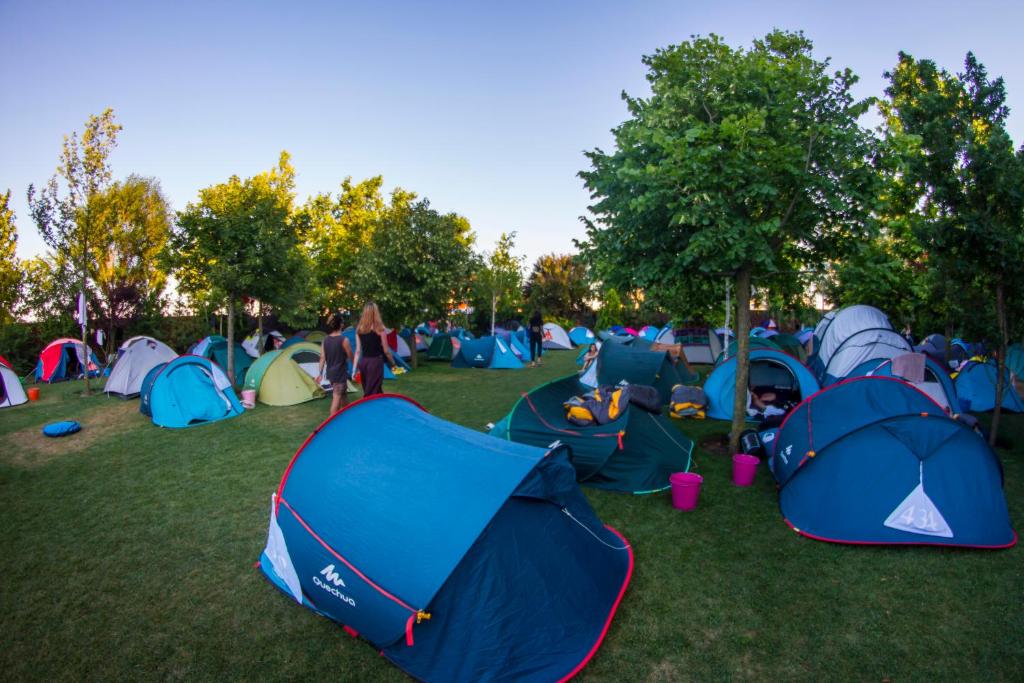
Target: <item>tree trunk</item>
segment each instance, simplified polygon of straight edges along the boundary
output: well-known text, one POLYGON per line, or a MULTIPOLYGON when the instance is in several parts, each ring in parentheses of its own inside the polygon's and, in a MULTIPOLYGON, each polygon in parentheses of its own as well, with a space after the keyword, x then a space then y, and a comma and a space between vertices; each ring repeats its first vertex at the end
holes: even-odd
POLYGON ((496 311, 496 294, 492 291, 492 306, 491 329, 491 336, 494 336, 495 329, 496 311))
POLYGON ((88 341, 88 300, 86 289, 88 254, 88 246, 89 212, 87 207, 85 212, 85 224, 82 233, 82 260, 80 278, 80 293, 82 304, 82 338, 84 358, 83 376, 84 380, 84 396, 90 396, 89 369, 90 355, 88 341))
POLYGON ((263 338, 263 304, 261 299, 258 305, 258 323, 256 347, 257 357, 262 355, 264 346, 262 336, 263 338))
POLYGON ((232 295, 229 295, 227 305, 227 372, 229 381, 234 385, 234 324, 234 299, 232 295))
POLYGON ((950 371, 950 362, 952 354, 952 337, 954 328, 952 324, 947 323, 945 330, 946 336, 946 344, 944 357, 945 357, 945 369, 948 374, 950 371))
POLYGON ((417 369, 418 365, 418 352, 417 348, 418 334, 416 331, 416 325, 414 322, 411 328, 412 332, 410 338, 410 365, 413 370, 417 369))
POLYGON ((995 447, 1002 409, 1003 396, 1006 389, 1005 385, 1006 365, 1006 351, 1008 344, 1008 334, 1003 286, 1001 281, 996 284, 996 298, 997 316, 999 331, 997 367, 997 375, 995 405, 989 436, 989 446, 995 447))
POLYGON ((740 446, 740 436, 745 427, 748 389, 750 316, 749 310, 751 289, 751 272, 745 268, 739 271, 736 276, 736 318, 737 361, 733 417, 729 443, 729 453, 738 453, 740 446))

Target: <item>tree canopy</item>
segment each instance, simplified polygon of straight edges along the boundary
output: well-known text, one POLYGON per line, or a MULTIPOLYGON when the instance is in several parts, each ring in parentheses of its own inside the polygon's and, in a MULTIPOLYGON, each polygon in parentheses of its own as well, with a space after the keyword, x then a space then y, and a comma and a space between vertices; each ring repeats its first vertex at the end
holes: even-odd
POLYGON ((22 271, 21 266, 16 256, 17 234, 14 211, 9 207, 10 189, 6 193, 0 194, 0 323, 7 324, 13 320, 19 296, 22 277, 22 271))

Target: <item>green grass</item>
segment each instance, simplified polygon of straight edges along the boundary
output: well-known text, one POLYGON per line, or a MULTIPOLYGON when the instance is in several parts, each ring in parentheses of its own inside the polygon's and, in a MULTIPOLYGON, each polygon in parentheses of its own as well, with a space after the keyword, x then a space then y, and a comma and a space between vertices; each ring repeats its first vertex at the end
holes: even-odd
MULTIPOLYGON (((5 680, 407 680, 370 646, 284 598, 252 567, 264 546, 270 497, 295 449, 326 415, 326 400, 288 408, 260 407, 236 419, 186 430, 159 430, 137 411, 137 401, 79 396, 81 383, 43 386, 40 402, 0 411, 0 493, 4 502, 0 557, 0 669, 5 680), (68 418, 81 420, 82 433, 62 440, 45 440, 38 432, 43 423, 68 418)), ((1024 576, 1020 548, 989 552, 931 548, 877 548, 832 545, 801 538, 783 525, 771 476, 762 470, 752 488, 732 487, 728 459, 698 450, 694 453, 705 482, 697 510, 686 514, 672 509, 668 494, 633 496, 585 490, 598 515, 629 537, 637 557, 634 578, 602 648, 581 676, 593 680, 1019 680, 1024 663, 1024 576)), ((516 372, 457 370, 431 363, 385 387, 413 396, 434 414, 478 430, 503 416, 523 390, 571 371, 575 353, 551 353, 544 368, 516 372)), ((1024 499, 1024 417, 1012 416, 1003 423, 1009 448, 1001 450, 1011 515, 1020 521, 1024 499)), ((725 422, 675 423, 696 440, 726 431, 725 422)))

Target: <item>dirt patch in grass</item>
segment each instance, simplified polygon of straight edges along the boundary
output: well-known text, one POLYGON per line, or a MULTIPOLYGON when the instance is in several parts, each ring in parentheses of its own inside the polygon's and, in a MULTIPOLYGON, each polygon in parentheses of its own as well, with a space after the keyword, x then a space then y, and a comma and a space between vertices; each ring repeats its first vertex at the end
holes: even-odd
POLYGON ((111 401, 108 405, 91 410, 76 419, 83 426, 80 432, 60 438, 46 437, 41 432, 44 423, 22 429, 0 437, 0 459, 10 465, 29 469, 46 465, 56 459, 82 452, 94 444, 111 436, 129 431, 137 426, 138 401, 111 401))
POLYGON ((725 456, 729 454, 729 436, 726 434, 712 434, 704 437, 699 440, 698 444, 701 449, 710 454, 716 456, 725 456))

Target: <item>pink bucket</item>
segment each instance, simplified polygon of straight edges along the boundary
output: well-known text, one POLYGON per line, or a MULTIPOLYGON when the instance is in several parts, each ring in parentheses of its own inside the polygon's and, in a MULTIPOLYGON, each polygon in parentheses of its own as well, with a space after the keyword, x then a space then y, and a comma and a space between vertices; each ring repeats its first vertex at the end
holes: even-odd
POLYGON ((694 509, 696 506, 703 478, 698 474, 686 472, 671 473, 669 478, 671 489, 673 507, 686 511, 694 509))
POLYGON ((250 409, 255 407, 256 397, 257 391, 253 390, 246 389, 241 391, 242 401, 241 399, 242 404, 245 408, 250 409))
POLYGON ((733 454, 733 481, 735 485, 743 487, 752 485, 755 477, 760 460, 755 456, 747 454, 733 454))

